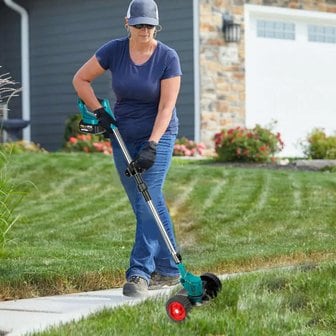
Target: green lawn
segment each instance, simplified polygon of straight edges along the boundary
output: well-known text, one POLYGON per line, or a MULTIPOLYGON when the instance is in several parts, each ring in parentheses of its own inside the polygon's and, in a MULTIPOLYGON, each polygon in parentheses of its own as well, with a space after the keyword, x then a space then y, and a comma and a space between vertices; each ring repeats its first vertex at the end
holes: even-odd
MULTIPOLYGON (((195 273, 210 271, 214 273, 223 273, 257 269, 263 267, 313 261, 331 260, 335 258, 336 214, 336 173, 304 172, 284 170, 230 168, 201 161, 174 159, 165 190, 167 202, 174 220, 178 244, 188 270, 195 273)), ((57 153, 39 154, 29 153, 11 156, 7 173, 20 189, 27 192, 22 203, 16 210, 21 217, 10 232, 5 250, 0 253, 0 298, 18 298, 108 288, 119 286, 123 283, 134 234, 134 220, 129 203, 122 189, 110 157, 99 155, 57 153)))
MULTIPOLYGON (((193 309, 187 322, 177 325, 170 322, 165 313, 165 299, 148 301, 133 307, 124 307, 112 312, 107 310, 88 319, 59 328, 43 335, 208 335, 332 335, 336 333, 335 291, 336 183, 336 173, 226 167, 206 161, 196 161, 174 158, 165 189, 166 199, 175 224, 176 236, 187 270, 197 274, 208 271, 219 274, 246 271, 285 265, 303 265, 290 270, 251 273, 224 281, 221 294, 204 307, 193 309)), ((135 226, 131 208, 121 187, 111 157, 100 155, 53 153, 27 154, 11 155, 6 175, 19 191, 25 191, 24 201, 14 210, 20 217, 9 233, 5 249, 0 252, 0 299, 20 298, 118 287, 122 285, 133 240, 135 226)))

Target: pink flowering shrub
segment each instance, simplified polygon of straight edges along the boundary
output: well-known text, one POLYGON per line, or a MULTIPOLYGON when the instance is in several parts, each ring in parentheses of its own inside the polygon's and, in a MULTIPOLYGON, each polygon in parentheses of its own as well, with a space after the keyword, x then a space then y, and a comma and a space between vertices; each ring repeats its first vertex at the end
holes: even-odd
POLYGON ((70 136, 68 140, 65 145, 65 150, 72 152, 80 152, 93 153, 97 152, 109 155, 113 152, 111 146, 109 139, 102 139, 98 136, 93 136, 90 134, 78 134, 75 136, 70 136))
POLYGON ((215 149, 219 161, 226 162, 269 162, 275 160, 275 154, 279 152, 283 149, 284 145, 283 141, 281 139, 280 133, 273 133, 270 129, 261 127, 260 125, 256 125, 253 129, 250 129, 239 127, 223 130, 214 136, 215 149))
POLYGON ((173 155, 176 156, 189 156, 204 155, 205 145, 201 143, 197 144, 197 143, 191 140, 189 140, 185 137, 180 138, 182 139, 177 139, 175 143, 174 148, 173 155))

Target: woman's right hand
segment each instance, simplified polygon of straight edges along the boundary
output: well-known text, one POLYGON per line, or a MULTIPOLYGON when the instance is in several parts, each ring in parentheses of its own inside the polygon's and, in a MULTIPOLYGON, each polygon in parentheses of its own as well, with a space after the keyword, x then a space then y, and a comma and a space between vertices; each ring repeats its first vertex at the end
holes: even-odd
POLYGON ((108 133, 112 133, 111 124, 117 126, 117 123, 115 119, 102 107, 93 111, 93 112, 98 120, 98 124, 104 128, 108 133))

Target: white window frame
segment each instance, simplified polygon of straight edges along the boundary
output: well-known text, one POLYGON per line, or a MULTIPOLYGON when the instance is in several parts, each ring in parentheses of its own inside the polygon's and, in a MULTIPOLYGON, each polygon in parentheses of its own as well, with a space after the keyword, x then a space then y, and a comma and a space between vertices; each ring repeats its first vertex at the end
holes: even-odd
POLYGON ((331 43, 336 43, 336 25, 334 26, 319 25, 313 24, 308 24, 307 29, 308 42, 331 43))
POLYGON ((280 39, 291 40, 296 40, 296 26, 294 22, 283 21, 277 20, 272 20, 258 19, 256 23, 257 25, 257 37, 266 38, 280 39))
POLYGON ((258 5, 245 4, 244 7, 245 27, 250 27, 250 18, 252 15, 258 19, 265 20, 271 20, 278 21, 283 19, 284 21, 289 22, 288 20, 292 21, 302 20, 309 21, 309 24, 325 26, 336 26, 336 13, 330 13, 304 10, 284 8, 258 5))

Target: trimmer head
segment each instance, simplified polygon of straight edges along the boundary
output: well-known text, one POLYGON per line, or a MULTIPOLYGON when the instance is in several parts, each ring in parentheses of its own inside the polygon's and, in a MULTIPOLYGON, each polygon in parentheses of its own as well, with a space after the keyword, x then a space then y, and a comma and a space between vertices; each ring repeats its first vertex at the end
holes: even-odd
POLYGON ((184 288, 182 289, 176 294, 169 299, 166 304, 166 311, 170 319, 175 322, 183 322, 187 317, 193 306, 199 306, 208 301, 215 298, 221 290, 222 286, 221 282, 217 276, 211 273, 203 273, 200 277, 194 276, 188 273, 181 276, 181 282, 184 288), (197 294, 201 288, 201 296, 192 296, 193 292, 197 294))

